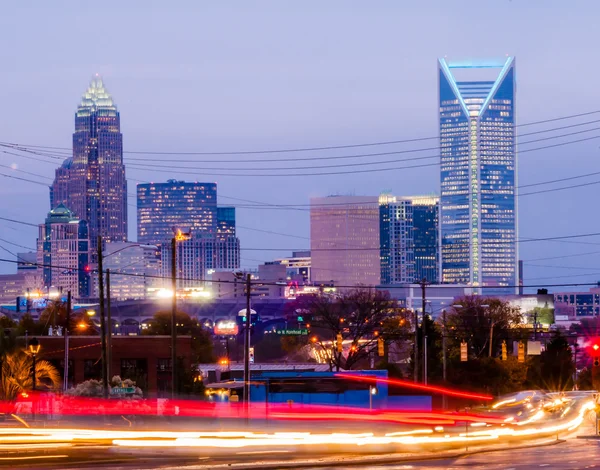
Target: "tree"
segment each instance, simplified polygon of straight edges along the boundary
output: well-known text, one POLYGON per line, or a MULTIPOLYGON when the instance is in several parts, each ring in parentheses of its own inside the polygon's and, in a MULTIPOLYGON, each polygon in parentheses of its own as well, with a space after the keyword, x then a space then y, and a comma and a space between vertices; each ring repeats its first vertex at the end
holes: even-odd
POLYGON ((535 307, 532 311, 528 313, 529 321, 532 324, 537 318, 537 323, 546 324, 554 324, 554 317, 555 309, 549 307, 547 301, 543 307, 535 307))
MULTIPOLYGON (((91 379, 80 383, 66 391, 65 395, 69 396, 84 397, 103 397, 103 386, 100 380, 91 379)), ((133 388, 134 390, 133 394, 121 397, 125 399, 140 398, 144 397, 141 389, 136 386, 136 382, 130 379, 122 380, 120 376, 116 375, 111 380, 109 384, 110 389, 117 387, 118 388, 133 388)))
POLYGON ((311 342, 321 357, 329 363, 331 370, 352 369, 368 358, 370 354, 377 353, 377 342, 379 333, 388 318, 399 315, 401 311, 396 301, 391 299, 388 292, 383 292, 372 289, 361 288, 346 292, 335 298, 323 295, 313 297, 306 307, 307 311, 311 318, 312 331, 311 342), (338 335, 341 335, 343 341, 351 345, 343 352, 338 352, 336 345, 338 335))
POLYGON ((513 339, 515 331, 510 329, 522 322, 522 316, 519 308, 511 306, 509 302, 494 298, 488 298, 477 296, 466 296, 456 301, 456 306, 452 307, 447 318, 447 325, 452 357, 459 357, 460 343, 465 340, 469 345, 471 357, 480 358, 487 357, 489 352, 490 331, 493 335, 492 356, 497 356, 503 340, 513 339))
POLYGON ((554 391, 559 391, 570 390, 573 386, 573 377, 575 369, 572 356, 571 348, 566 337, 559 332, 555 332, 554 336, 540 356, 539 363, 539 368, 531 368, 531 379, 534 384, 543 389, 554 391))
MULTIPOLYGON (((2 365, 2 398, 5 400, 14 400, 19 393, 33 389, 33 380, 32 372, 33 362, 32 357, 20 351, 5 355, 2 365)), ((57 370, 50 362, 43 360, 37 360, 35 369, 37 390, 51 390, 60 388, 62 382, 60 374, 57 370)))
MULTIPOLYGON (((184 312, 176 312, 176 330, 178 335, 188 335, 192 336, 192 352, 193 356, 191 361, 193 364, 214 362, 213 346, 210 334, 199 325, 197 321, 184 312)), ((171 335, 171 320, 172 316, 171 312, 160 311, 155 314, 150 322, 148 329, 142 331, 144 335, 171 335)))

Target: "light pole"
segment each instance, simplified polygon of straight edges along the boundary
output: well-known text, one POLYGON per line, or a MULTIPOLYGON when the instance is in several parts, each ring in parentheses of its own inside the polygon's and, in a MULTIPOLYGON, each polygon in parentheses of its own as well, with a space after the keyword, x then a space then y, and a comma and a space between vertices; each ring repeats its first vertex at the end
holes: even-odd
POLYGON ((32 357, 32 390, 36 392, 36 358, 39 353, 41 346, 35 336, 29 343, 29 351, 32 357))
POLYGON ((110 270, 106 270, 107 280, 107 289, 108 319, 109 326, 106 325, 104 286, 104 274, 103 263, 104 259, 127 249, 135 247, 145 247, 157 249, 156 245, 135 244, 131 244, 104 256, 102 242, 102 237, 98 234, 97 245, 98 267, 99 299, 101 344, 102 351, 101 355, 102 369, 103 397, 108 399, 108 388, 109 360, 110 356, 107 350, 111 344, 111 335, 112 329, 110 313, 110 270))
POLYGON ((176 350, 176 342, 177 334, 176 330, 177 290, 177 242, 189 240, 191 237, 190 233, 185 233, 178 229, 171 241, 171 271, 172 293, 172 304, 171 327, 171 384, 172 398, 174 399, 177 394, 177 372, 176 361, 177 357, 176 350))

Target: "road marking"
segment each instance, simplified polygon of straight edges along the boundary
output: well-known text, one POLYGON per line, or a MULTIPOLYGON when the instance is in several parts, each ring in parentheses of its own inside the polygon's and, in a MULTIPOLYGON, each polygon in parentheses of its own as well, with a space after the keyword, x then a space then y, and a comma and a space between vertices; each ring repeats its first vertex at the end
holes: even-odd
POLYGON ((538 466, 542 467, 546 467, 551 465, 549 464, 541 464, 538 466))

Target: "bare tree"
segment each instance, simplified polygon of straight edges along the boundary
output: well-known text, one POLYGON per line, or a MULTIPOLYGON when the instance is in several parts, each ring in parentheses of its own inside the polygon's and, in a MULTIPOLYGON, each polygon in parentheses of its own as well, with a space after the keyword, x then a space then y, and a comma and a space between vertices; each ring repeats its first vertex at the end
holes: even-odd
MULTIPOLYGON (((330 365, 330 370, 351 369, 355 367, 362 361, 368 359, 370 355, 377 352, 377 342, 387 323, 392 319, 401 315, 403 310, 399 308, 396 300, 390 298, 389 293, 371 289, 359 288, 335 297, 323 295, 312 298, 307 308, 312 319, 312 332, 311 341, 316 352, 330 365), (343 350, 339 352, 337 346, 338 334, 343 340, 343 350)), ((397 319, 393 324, 395 328, 403 328, 408 326, 406 320, 397 319)))

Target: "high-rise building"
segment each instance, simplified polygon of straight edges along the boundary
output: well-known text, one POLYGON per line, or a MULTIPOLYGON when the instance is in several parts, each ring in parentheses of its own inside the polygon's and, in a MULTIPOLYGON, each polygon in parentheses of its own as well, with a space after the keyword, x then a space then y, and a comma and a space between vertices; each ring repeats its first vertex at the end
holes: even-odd
POLYGON ((105 88, 102 79, 96 75, 85 92, 75 114, 75 131, 73 135, 73 156, 65 161, 61 167, 56 170, 55 179, 50 190, 51 210, 63 203, 77 218, 87 221, 91 243, 95 247, 97 235, 102 235, 104 242, 124 241, 127 237, 127 187, 123 162, 122 135, 120 131, 120 116, 111 96, 105 88))
POLYGON ((110 287, 110 297, 116 300, 145 299, 149 288, 160 287, 164 284, 160 278, 160 259, 157 251, 157 247, 153 248, 151 246, 128 242, 107 243, 104 251, 103 268, 110 269, 111 274, 110 287))
POLYGON ((431 196, 399 197, 388 195, 382 195, 379 199, 380 223, 381 284, 407 284, 416 283, 424 279, 433 284, 437 284, 439 280, 439 248, 438 243, 439 221, 439 198, 431 196))
MULTIPOLYGON (((204 183, 169 180, 165 183, 146 183, 137 185, 138 242, 146 244, 161 244, 173 237, 173 231, 174 227, 191 229, 194 234, 209 234, 213 236, 217 234, 218 219, 217 200, 217 183, 204 183)), ((227 216, 233 219, 233 234, 235 238, 235 209, 231 207, 233 215, 227 211, 223 212, 223 225, 227 230, 227 216)))
POLYGON ((441 282, 468 284, 487 294, 516 292, 517 283, 517 261, 516 144, 515 59, 510 57, 500 62, 474 63, 452 62, 440 59, 438 64, 441 176, 440 219, 441 249, 441 282))
POLYGON ((377 197, 347 196, 334 196, 322 198, 312 198, 310 212, 311 274, 311 281, 319 283, 333 281, 337 286, 349 287, 361 285, 370 286, 378 285, 380 281, 380 267, 379 210, 377 197))
POLYGON ((217 209, 217 238, 223 240, 229 237, 236 237, 236 224, 235 207, 223 206, 218 206, 217 209))
MULTIPOLYGON (((235 237, 229 237, 225 239, 219 239, 213 235, 207 234, 196 234, 192 233, 191 239, 176 242, 176 258, 177 288, 195 288, 203 285, 202 281, 206 280, 209 273, 213 271, 232 271, 238 269, 240 265, 240 248, 239 239, 235 237)), ((163 243, 161 247, 161 276, 166 279, 170 279, 172 262, 172 248, 170 243, 163 243)))
POLYGON ((39 225, 39 234, 37 242, 37 263, 41 270, 44 289, 56 288, 65 292, 70 290, 74 299, 84 299, 91 296, 90 270, 90 241, 87 221, 77 219, 72 212, 62 204, 50 211, 44 223, 39 225))

